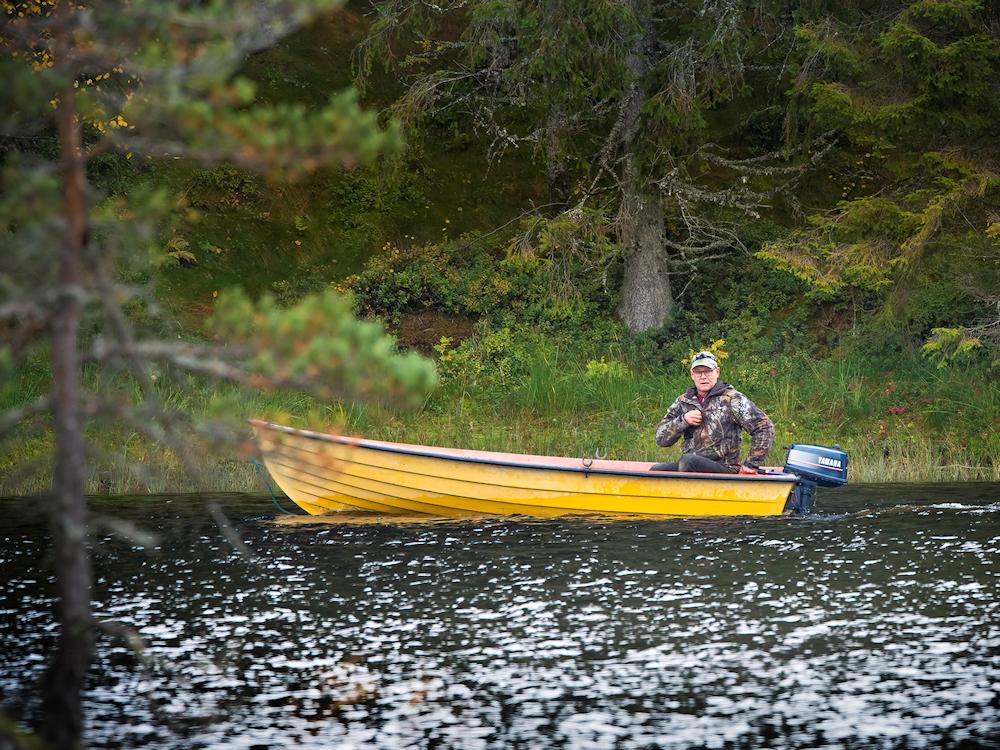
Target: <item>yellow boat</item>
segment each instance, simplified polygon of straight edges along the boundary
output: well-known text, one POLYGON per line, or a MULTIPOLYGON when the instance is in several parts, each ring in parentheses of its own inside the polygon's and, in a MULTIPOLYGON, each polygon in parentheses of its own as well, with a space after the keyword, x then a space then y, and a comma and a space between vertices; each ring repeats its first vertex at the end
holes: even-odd
POLYGON ((662 516, 695 516, 774 515, 783 512, 799 478, 780 469, 758 475, 709 474, 651 471, 652 463, 627 461, 555 457, 444 448, 363 439, 297 429, 258 420, 251 420, 266 467, 279 487, 301 508, 314 516, 342 510, 363 510, 389 514, 427 514, 435 516, 507 515, 552 516, 572 513, 599 514, 636 514, 662 516))

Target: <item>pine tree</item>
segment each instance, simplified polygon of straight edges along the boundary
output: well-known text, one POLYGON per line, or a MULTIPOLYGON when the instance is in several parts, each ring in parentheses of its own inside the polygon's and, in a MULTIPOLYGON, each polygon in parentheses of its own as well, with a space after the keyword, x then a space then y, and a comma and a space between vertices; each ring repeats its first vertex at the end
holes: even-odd
POLYGON ((404 394, 430 387, 433 367, 415 355, 400 356, 378 326, 353 319, 348 301, 331 294, 316 295, 285 311, 266 298, 255 303, 238 291, 221 295, 213 322, 214 340, 190 342, 156 336, 155 299, 133 281, 167 252, 157 240, 156 223, 173 205, 170 195, 156 192, 106 198, 96 192, 87 170, 98 159, 180 156, 208 163, 232 162, 280 179, 331 164, 349 165, 399 147, 398 129, 379 127, 375 115, 361 110, 353 91, 336 95, 324 109, 255 105, 253 86, 233 73, 246 55, 269 45, 337 3, 323 0, 211 0, 207 2, 35 0, 2 4, 6 16, 0 39, 0 71, 5 89, 0 111, 2 176, 0 195, 0 366, 8 372, 42 351, 50 352, 51 392, 0 416, 0 436, 27 421, 51 426, 55 436, 55 457, 49 506, 52 524, 59 638, 42 686, 41 736, 53 748, 73 748, 82 744, 81 692, 94 649, 96 624, 91 609, 92 577, 87 546, 85 425, 92 419, 121 420, 151 438, 166 440, 182 460, 193 431, 178 435, 176 415, 158 399, 156 372, 193 373, 263 388, 309 389, 326 397, 404 394), (114 384, 132 386, 125 397, 114 384), (101 377, 82 378, 84 369, 101 377))

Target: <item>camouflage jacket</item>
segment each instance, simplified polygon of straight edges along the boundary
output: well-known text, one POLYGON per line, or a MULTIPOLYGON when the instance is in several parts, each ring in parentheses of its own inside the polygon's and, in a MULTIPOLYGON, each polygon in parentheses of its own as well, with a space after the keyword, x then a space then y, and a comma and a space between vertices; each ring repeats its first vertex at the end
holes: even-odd
POLYGON ((774 440, 774 426, 768 416, 748 398, 726 383, 719 380, 700 405, 693 386, 676 399, 658 425, 655 434, 656 444, 665 447, 671 446, 683 435, 682 454, 693 454, 717 461, 737 470, 740 464, 741 428, 751 435, 751 446, 744 463, 751 466, 759 466, 766 458, 774 440), (683 415, 693 409, 700 409, 704 414, 701 426, 693 427, 684 422, 683 415))

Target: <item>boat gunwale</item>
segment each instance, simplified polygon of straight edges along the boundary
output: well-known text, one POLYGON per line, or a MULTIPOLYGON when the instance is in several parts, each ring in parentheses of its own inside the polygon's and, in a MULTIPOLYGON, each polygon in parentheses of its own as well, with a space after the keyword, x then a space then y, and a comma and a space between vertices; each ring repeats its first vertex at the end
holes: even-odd
MULTIPOLYGON (((252 425, 312 439, 384 452, 477 464, 536 470, 561 471, 586 474, 596 474, 650 478, 658 480, 685 479, 697 478, 713 481, 736 481, 796 483, 797 476, 789 473, 773 474, 723 474, 694 472, 640 471, 605 469, 582 466, 578 467, 521 463, 511 461, 434 453, 432 446, 427 452, 403 447, 390 441, 374 441, 300 429, 256 419, 249 419, 252 425)), ((478 453, 491 453, 488 451, 474 451, 478 453)))

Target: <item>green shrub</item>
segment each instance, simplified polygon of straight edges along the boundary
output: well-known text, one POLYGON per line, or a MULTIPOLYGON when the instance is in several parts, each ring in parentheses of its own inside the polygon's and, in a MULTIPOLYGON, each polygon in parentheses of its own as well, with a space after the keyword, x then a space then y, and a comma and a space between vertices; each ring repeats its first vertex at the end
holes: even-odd
POLYGON ((215 168, 197 171, 189 181, 187 193, 189 202, 192 207, 213 210, 255 207, 262 197, 262 191, 258 183, 259 177, 248 171, 231 165, 222 165, 215 168))

